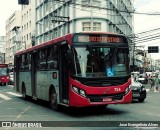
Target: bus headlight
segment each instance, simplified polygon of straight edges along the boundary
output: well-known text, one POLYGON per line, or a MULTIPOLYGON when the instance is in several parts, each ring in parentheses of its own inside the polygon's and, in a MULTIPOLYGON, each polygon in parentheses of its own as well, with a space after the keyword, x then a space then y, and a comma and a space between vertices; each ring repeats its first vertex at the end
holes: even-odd
POLYGON ((76 93, 84 97, 86 97, 86 95, 85 91, 74 86, 72 86, 72 90, 76 93))
POLYGON ((79 93, 78 90, 78 88, 74 86, 72 88, 74 92, 79 93))
POLYGON ((86 97, 85 91, 80 89, 80 95, 84 97, 86 97))
POLYGON ((131 85, 128 85, 130 86, 126 88, 125 93, 126 94, 130 91, 131 87, 131 85))

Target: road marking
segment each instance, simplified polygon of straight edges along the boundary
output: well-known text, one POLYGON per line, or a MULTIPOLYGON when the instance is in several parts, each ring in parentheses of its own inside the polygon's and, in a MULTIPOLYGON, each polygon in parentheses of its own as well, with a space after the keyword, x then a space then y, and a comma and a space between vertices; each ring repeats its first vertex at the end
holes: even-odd
POLYGON ((6 100, 9 100, 12 99, 2 94, 0 94, 0 97, 6 100))
POLYGON ((14 121, 16 121, 20 118, 21 118, 24 113, 28 111, 31 107, 32 106, 28 106, 28 107, 23 110, 25 111, 23 111, 18 115, 17 116, 14 121))
POLYGON ((22 95, 20 94, 15 93, 11 92, 7 92, 8 94, 20 97, 22 97, 22 95))

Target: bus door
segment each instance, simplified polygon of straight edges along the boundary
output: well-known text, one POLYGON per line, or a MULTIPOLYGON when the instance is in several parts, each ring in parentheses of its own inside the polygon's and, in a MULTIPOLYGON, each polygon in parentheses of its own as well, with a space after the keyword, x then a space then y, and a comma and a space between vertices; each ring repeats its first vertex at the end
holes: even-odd
POLYGON ((14 72, 15 71, 14 75, 16 80, 15 79, 14 87, 17 92, 21 91, 19 89, 19 75, 20 63, 19 65, 20 61, 20 57, 15 57, 14 61, 15 60, 14 64, 15 62, 14 70, 15 68, 14 72))
POLYGON ((60 65, 59 63, 60 67, 59 65, 60 69, 59 67, 60 76, 59 81, 60 79, 59 83, 60 81, 60 102, 67 104, 69 103, 69 84, 68 65, 66 57, 67 52, 68 48, 68 44, 64 43, 64 44, 62 43, 59 49, 60 49, 59 53, 60 51, 59 57, 60 63, 59 61, 60 65))
POLYGON ((31 85, 32 89, 31 87, 32 93, 33 98, 34 97, 38 96, 36 94, 36 53, 32 53, 31 56, 31 85))

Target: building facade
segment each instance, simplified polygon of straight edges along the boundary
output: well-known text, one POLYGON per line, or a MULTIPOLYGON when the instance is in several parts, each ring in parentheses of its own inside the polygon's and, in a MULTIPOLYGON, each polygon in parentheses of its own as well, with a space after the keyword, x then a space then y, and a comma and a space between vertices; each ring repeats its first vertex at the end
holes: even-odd
POLYGON ((36 3, 36 44, 40 44, 51 39, 62 36, 68 33, 87 31, 103 31, 119 33, 124 34, 127 36, 133 35, 133 0, 79 0, 65 0, 59 1, 53 0, 37 0, 36 3))
POLYGON ((6 63, 9 64, 13 64, 14 60, 14 54, 19 51, 26 49, 32 46, 33 43, 34 45, 35 39, 35 0, 29 0, 29 5, 22 5, 21 11, 16 11, 10 16, 6 22, 6 63))
POLYGON ((21 32, 20 30, 21 37, 21 41, 23 45, 23 48, 21 49, 26 49, 33 46, 31 45, 34 44, 35 40, 35 1, 37 0, 29 0, 29 5, 22 5, 21 13, 22 11, 21 17, 22 21, 21 22, 21 32))
POLYGON ((6 48, 5 63, 13 65, 14 57, 15 52, 17 51, 17 46, 18 48, 20 44, 20 40, 18 36, 17 38, 17 33, 19 30, 21 26, 21 11, 18 11, 18 10, 14 12, 6 21, 6 48))
POLYGON ((69 33, 88 31, 98 31, 113 32, 123 34, 127 36, 133 35, 133 0, 75 0, 29 0, 29 5, 22 5, 22 10, 18 12, 16 11, 6 22, 6 63, 13 63, 14 59, 13 58, 14 53, 21 50, 28 48, 34 45, 37 45, 52 39, 65 35, 69 33))
POLYGON ((5 63, 5 53, 6 47, 5 49, 6 37, 4 36, 0 36, 0 63, 5 63))

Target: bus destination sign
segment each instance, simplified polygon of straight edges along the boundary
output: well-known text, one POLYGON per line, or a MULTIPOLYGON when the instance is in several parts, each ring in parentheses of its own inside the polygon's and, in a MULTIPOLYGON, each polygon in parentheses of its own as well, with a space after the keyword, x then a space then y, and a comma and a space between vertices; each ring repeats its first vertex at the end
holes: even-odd
POLYGON ((78 42, 82 43, 86 42, 101 43, 122 43, 123 39, 124 38, 120 36, 106 35, 75 35, 74 40, 74 42, 78 42))

